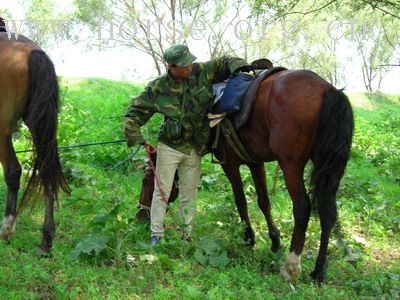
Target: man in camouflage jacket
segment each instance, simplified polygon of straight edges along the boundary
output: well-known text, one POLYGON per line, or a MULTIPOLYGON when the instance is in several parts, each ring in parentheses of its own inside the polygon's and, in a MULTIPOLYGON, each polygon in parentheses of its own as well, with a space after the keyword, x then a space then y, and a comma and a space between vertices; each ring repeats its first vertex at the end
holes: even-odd
POLYGON ((163 57, 168 65, 168 73, 150 82, 142 93, 133 100, 126 114, 125 133, 129 147, 138 144, 143 144, 145 141, 139 130, 151 117, 154 113, 158 112, 164 115, 164 122, 159 133, 158 156, 156 169, 162 191, 160 191, 156 182, 151 209, 151 241, 152 245, 158 244, 164 233, 163 224, 167 205, 162 197, 168 199, 172 186, 175 173, 178 169, 180 194, 180 217, 185 225, 183 239, 190 239, 191 225, 195 212, 195 200, 200 177, 200 155, 205 152, 210 135, 210 129, 207 118, 207 113, 211 111, 213 100, 212 84, 223 81, 236 71, 246 68, 248 65, 243 59, 226 56, 203 63, 193 63, 196 58, 189 50, 187 46, 177 44, 170 47, 163 53, 163 57))

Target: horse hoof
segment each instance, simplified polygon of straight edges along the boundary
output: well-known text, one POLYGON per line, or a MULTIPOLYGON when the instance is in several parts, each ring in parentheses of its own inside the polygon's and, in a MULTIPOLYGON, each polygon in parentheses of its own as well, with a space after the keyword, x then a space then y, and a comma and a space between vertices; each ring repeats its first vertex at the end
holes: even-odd
POLYGON ((275 229, 275 230, 270 232, 269 235, 270 239, 272 243, 270 250, 274 253, 276 253, 281 249, 280 234, 279 230, 275 229))
POLYGON ((150 213, 149 211, 144 209, 140 209, 136 214, 136 219, 141 223, 150 223, 150 213))
POLYGON ((278 244, 272 244, 271 249, 270 247, 271 252, 276 253, 280 250, 281 250, 281 246, 279 242, 278 244))
POLYGON ((287 281, 292 282, 294 282, 295 276, 296 275, 294 275, 287 270, 286 267, 282 267, 280 270, 280 273, 283 278, 287 281))
POLYGON ((323 273, 317 272, 319 271, 314 270, 314 271, 310 273, 310 277, 312 278, 315 283, 320 284, 324 282, 326 277, 327 276, 323 273))
POLYGON ((37 252, 38 256, 42 258, 46 258, 51 257, 51 250, 49 249, 50 250, 45 250, 40 247, 39 247, 37 252))
POLYGON ((2 227, 1 229, 0 227, 0 240, 8 240, 8 235, 5 234, 2 227))
POLYGON ((245 242, 247 246, 253 247, 255 244, 255 237, 254 233, 251 228, 246 228, 243 241, 245 242))
POLYGON ((244 238, 241 243, 245 245, 246 246, 251 248, 255 246, 255 240, 253 239, 248 238, 244 238))
POLYGON ((0 229, 0 240, 4 240, 8 241, 10 240, 12 235, 15 234, 16 231, 15 226, 14 217, 10 216, 7 216, 3 221, 2 225, 0 229))
POLYGON ((300 259, 300 255, 297 255, 293 252, 292 252, 288 254, 285 265, 281 268, 280 272, 283 277, 290 282, 294 282, 296 277, 301 271, 300 259))

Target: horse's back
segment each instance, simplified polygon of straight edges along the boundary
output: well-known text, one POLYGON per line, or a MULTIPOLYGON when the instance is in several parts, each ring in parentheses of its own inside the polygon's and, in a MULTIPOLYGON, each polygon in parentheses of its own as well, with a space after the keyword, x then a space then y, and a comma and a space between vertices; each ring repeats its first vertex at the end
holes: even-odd
POLYGON ((318 128, 319 116, 325 91, 332 86, 326 81, 316 74, 307 70, 298 70, 294 71, 287 71, 279 73, 271 82, 265 84, 271 89, 269 99, 270 102, 268 108, 264 112, 269 121, 271 133, 270 138, 270 144, 273 151, 279 154, 280 160, 291 160, 305 163, 309 159, 313 147, 318 128))
POLYGON ((310 155, 318 127, 319 114, 325 90, 331 86, 328 82, 323 79, 313 72, 305 70, 290 70, 278 72, 267 78, 261 85, 258 92, 248 126, 241 132, 241 136, 249 146, 251 152, 255 158, 266 161, 284 159, 306 160, 310 155))
POLYGON ((32 50, 38 49, 33 43, 29 43, 27 39, 22 40, 9 39, 7 33, 0 33, 0 63, 1 67, 0 72, 0 133, 10 134, 18 119, 20 118, 26 104, 29 82, 29 56, 32 50))
POLYGON ((276 122, 288 122, 295 123, 299 126, 307 126, 308 123, 313 122, 318 115, 322 102, 324 91, 331 86, 328 82, 323 79, 313 72, 306 70, 296 70, 292 71, 284 71, 276 74, 276 76, 266 80, 261 87, 260 97, 268 92, 269 98, 261 100, 268 102, 268 107, 267 112, 271 127, 276 122))

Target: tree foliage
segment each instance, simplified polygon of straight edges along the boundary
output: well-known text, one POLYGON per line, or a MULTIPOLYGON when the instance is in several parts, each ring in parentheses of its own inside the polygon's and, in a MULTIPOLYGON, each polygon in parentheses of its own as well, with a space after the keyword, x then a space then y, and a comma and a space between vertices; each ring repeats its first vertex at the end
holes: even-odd
POLYGON ((216 0, 212 1, 206 0, 196 1, 188 0, 184 1, 178 0, 163 1, 155 0, 148 1, 144 0, 133 1, 115 0, 92 0, 88 1, 76 0, 75 2, 78 10, 77 21, 89 26, 91 30, 96 31, 100 47, 106 47, 120 45, 136 49, 151 56, 158 75, 163 72, 163 63, 162 54, 166 47, 173 43, 186 43, 190 41, 201 44, 202 49, 208 49, 212 58, 226 52, 234 50, 227 41, 224 36, 227 30, 232 24, 234 20, 238 20, 240 10, 243 6, 241 1, 237 1, 233 4, 228 0, 216 0))
MULTIPOLYGON (((209 0, 137 0, 133 1, 117 0, 74 0, 75 12, 61 13, 51 0, 31 0, 23 2, 26 9, 26 18, 31 20, 56 19, 69 20, 63 29, 69 38, 70 28, 91 31, 92 37, 86 40, 89 47, 110 48, 121 47, 134 48, 151 57, 154 71, 161 75, 164 71, 164 62, 162 54, 166 47, 173 43, 186 43, 197 53, 205 54, 212 58, 227 54, 241 56, 249 61, 266 57, 272 60, 275 65, 282 65, 291 68, 305 68, 313 70, 335 85, 347 85, 345 81, 350 79, 347 73, 350 64, 352 69, 359 68, 357 77, 362 78, 367 91, 373 91, 379 89, 386 74, 400 64, 399 29, 399 3, 388 1, 358 0, 354 1, 318 0, 257 1, 209 0)), ((32 37, 41 44, 51 45, 54 34, 50 24, 40 24, 41 34, 32 37)))
POLYGON ((335 0, 327 0, 307 1, 309 5, 300 9, 297 8, 306 1, 295 0, 280 1, 278 0, 257 0, 251 1, 253 13, 257 15, 261 14, 267 9, 273 10, 277 18, 280 18, 290 14, 299 14, 303 15, 324 12, 333 8, 346 7, 350 8, 355 14, 363 11, 366 9, 370 9, 382 15, 388 15, 396 18, 400 18, 400 3, 395 1, 367 0, 347 0, 343 1, 335 0))

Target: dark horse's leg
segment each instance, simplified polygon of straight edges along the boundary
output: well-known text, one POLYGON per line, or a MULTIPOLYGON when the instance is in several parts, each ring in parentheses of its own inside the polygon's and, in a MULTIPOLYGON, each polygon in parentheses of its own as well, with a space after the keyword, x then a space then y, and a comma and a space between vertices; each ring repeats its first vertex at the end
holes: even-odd
POLYGON ((278 161, 283 171, 286 185, 292 200, 293 206, 293 213, 295 222, 290 248, 290 252, 287 257, 285 265, 281 270, 281 274, 288 280, 293 281, 297 274, 301 273, 301 255, 305 240, 305 236, 310 216, 311 208, 311 204, 304 185, 303 175, 304 165, 303 163, 286 162, 278 161))
POLYGON ((322 282, 325 280, 327 268, 327 256, 329 239, 332 227, 334 226, 337 217, 337 213, 336 202, 332 202, 318 205, 318 210, 320 218, 321 233, 320 242, 320 246, 318 255, 314 271, 309 275, 317 282, 322 282))
POLYGON ((265 171, 264 164, 248 164, 249 168, 250 168, 257 193, 258 205, 265 217, 268 225, 269 235, 272 242, 271 251, 276 253, 280 248, 280 233, 278 229, 274 223, 271 214, 271 208, 270 201, 268 195, 266 183, 265 171))
POLYGON ((245 233, 245 241, 249 243, 252 247, 255 243, 255 236, 251 226, 248 214, 247 203, 243 189, 243 183, 241 177, 239 168, 241 164, 237 163, 230 162, 226 164, 222 164, 222 167, 231 184, 233 191, 236 205, 242 222, 245 222, 246 226, 245 233))
POLYGON ((54 239, 55 234, 54 213, 53 215, 54 209, 54 193, 53 193, 49 191, 45 191, 45 215, 44 222, 42 230, 42 239, 39 251, 43 254, 51 252, 53 238, 54 239))
POLYGON ((17 202, 17 198, 20 182, 21 170, 21 166, 18 161, 14 151, 10 136, 4 136, 0 135, 0 160, 2 164, 4 173, 5 180, 7 185, 7 202, 5 212, 5 217, 3 221, 2 225, 0 229, 0 239, 8 240, 15 231, 16 206, 17 202))

